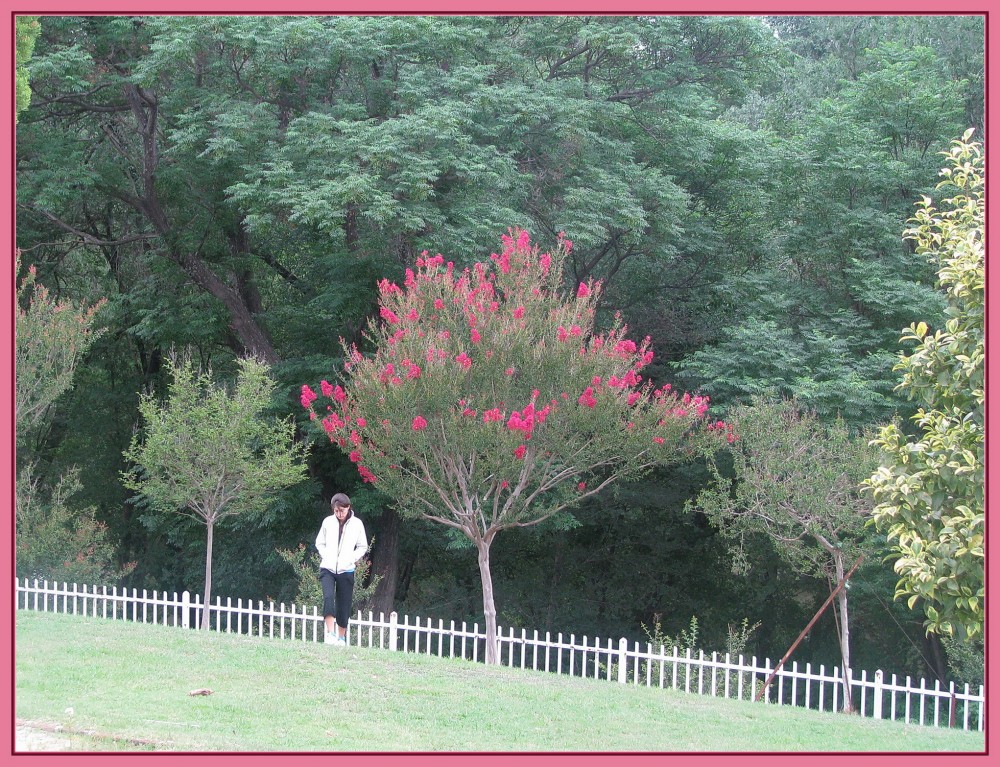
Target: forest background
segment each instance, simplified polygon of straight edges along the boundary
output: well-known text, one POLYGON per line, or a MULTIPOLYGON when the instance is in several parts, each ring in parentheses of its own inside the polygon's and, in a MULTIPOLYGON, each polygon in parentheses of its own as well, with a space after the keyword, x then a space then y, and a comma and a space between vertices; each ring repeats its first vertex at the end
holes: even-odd
MULTIPOLYGON (((760 395, 794 398, 829 423, 839 416, 858 439, 895 417, 905 423, 916 407, 896 390, 900 332, 913 321, 941 325, 945 303, 931 266, 901 235, 921 195, 933 196, 944 151, 971 126, 982 140, 984 97, 984 18, 971 16, 841 17, 43 17, 25 58, 31 93, 16 130, 18 285, 28 276, 57 304, 97 307, 69 389, 18 432, 18 575, 196 592, 204 579, 204 527, 149 507, 121 482, 143 392, 166 393, 170 350, 183 349, 222 381, 236 377, 239 357, 250 352, 268 363, 278 386, 270 412, 298 420, 300 439, 313 442, 307 480, 284 491, 265 510, 218 525, 213 590, 232 598, 292 600, 301 584, 285 552, 311 545, 333 492, 348 492, 374 540, 371 571, 383 577, 364 608, 474 622, 483 612, 475 554, 462 540, 397 512, 342 453, 308 428, 298 389, 343 369, 341 338, 364 349, 363 329, 378 309, 378 280, 401 280, 424 249, 462 266, 485 259, 510 227, 525 227, 539 243, 573 240, 566 285, 602 280, 601 317, 623 316, 635 338, 651 335, 656 356, 649 377, 708 395, 720 416, 760 395)), ((695 464, 659 472, 580 504, 571 522, 510 533, 495 543, 493 572, 500 625, 632 639, 666 635, 712 651, 741 638, 747 653, 780 658, 830 592, 829 580, 796 573, 766 536, 745 538, 734 567, 732 543, 690 505, 710 480, 709 467, 695 464)), ((946 649, 922 627, 923 615, 892 599, 896 576, 882 558, 885 540, 868 528, 865 561, 851 581, 853 666, 903 674, 981 682, 981 647, 946 649)), ((838 664, 837 627, 828 613, 795 652, 799 662, 838 664)))

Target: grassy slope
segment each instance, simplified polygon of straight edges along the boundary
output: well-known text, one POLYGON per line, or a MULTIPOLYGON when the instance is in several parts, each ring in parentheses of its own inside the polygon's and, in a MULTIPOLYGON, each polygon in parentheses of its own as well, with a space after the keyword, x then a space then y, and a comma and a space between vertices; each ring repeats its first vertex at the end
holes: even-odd
POLYGON ((320 644, 245 637, 88 618, 18 611, 16 617, 16 717, 61 725, 72 731, 94 731, 127 739, 154 741, 160 749, 246 751, 887 751, 983 751, 984 735, 715 698, 520 670, 372 649, 338 649, 320 644), (197 688, 213 689, 212 696, 189 696, 197 688))

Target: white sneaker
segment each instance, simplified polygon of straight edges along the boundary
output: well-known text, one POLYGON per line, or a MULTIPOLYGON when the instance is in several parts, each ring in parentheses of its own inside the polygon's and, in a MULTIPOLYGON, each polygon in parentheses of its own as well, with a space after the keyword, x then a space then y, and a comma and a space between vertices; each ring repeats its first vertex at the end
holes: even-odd
POLYGON ((337 638, 334 632, 325 632, 324 637, 324 644, 337 644, 337 638))
POLYGON ((345 648, 349 645, 345 636, 338 636, 335 641, 335 646, 345 648))

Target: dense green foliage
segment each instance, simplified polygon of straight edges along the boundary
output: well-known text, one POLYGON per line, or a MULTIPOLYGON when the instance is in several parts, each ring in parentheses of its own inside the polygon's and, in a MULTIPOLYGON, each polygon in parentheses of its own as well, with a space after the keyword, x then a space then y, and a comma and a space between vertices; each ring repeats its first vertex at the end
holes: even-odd
POLYGON ((932 331, 925 322, 913 324, 901 339, 917 348, 902 356, 896 368, 904 373, 900 388, 921 404, 913 419, 921 432, 911 438, 896 423, 885 427, 875 442, 883 452, 883 464, 868 482, 875 496, 874 520, 893 544, 895 570, 900 576, 896 596, 907 596, 911 607, 922 601, 928 630, 962 639, 983 635, 985 605, 985 218, 984 171, 980 145, 968 143, 969 133, 952 148, 939 188, 951 195, 936 206, 925 197, 907 235, 917 243, 917 252, 928 257, 938 268, 939 284, 948 297, 947 319, 941 328, 932 331))
MULTIPOLYGON (((269 362, 278 387, 274 413, 299 417, 300 437, 313 440, 298 402, 300 386, 342 370, 341 336, 369 354, 363 332, 378 311, 378 280, 401 282, 422 251, 448 253, 460 271, 495 245, 496 234, 520 226, 540 241, 572 240, 563 289, 602 281, 594 323, 603 333, 620 318, 636 339, 650 335, 656 358, 644 372, 650 380, 710 395, 714 409, 747 403, 758 393, 794 396, 825 421, 839 414, 853 430, 914 412, 894 373, 900 329, 916 322, 943 327, 947 300, 936 285, 935 267, 900 237, 916 199, 933 193, 942 152, 969 127, 983 127, 984 17, 720 17, 45 16, 28 66, 32 96, 17 125, 17 240, 53 298, 88 307, 103 299, 104 334, 91 345, 33 449, 38 489, 46 497, 77 466, 82 488, 66 500, 69 510, 92 509, 118 546, 116 567, 138 563, 126 582, 141 588, 196 589, 204 576, 203 533, 177 515, 152 515, 120 482, 143 391, 166 392, 168 349, 188 347, 223 380, 233 380, 247 351, 269 362)), ((568 530, 550 521, 495 543, 498 621, 636 639, 659 613, 665 632, 676 637, 696 615, 705 647, 724 647, 730 624, 762 620, 753 651, 780 657, 828 592, 825 580, 795 574, 765 542, 748 547, 751 575, 730 575, 725 540, 704 519, 683 510, 710 477, 697 462, 583 499, 568 530)), ((234 597, 291 599, 299 584, 279 552, 311 544, 333 491, 348 491, 377 542, 371 554, 383 609, 482 621, 476 572, 460 539, 443 541, 425 521, 403 517, 325 438, 316 440, 309 458, 310 481, 281 491, 251 524, 229 525, 215 566, 217 591, 234 597)), ((854 578, 855 666, 947 675, 941 647, 892 596, 892 570, 868 561, 854 578)), ((821 622, 799 652, 804 660, 836 662, 835 628, 821 622)))
POLYGON ((27 108, 30 102, 31 94, 28 71, 26 65, 32 54, 37 37, 40 31, 40 25, 37 17, 25 16, 15 16, 15 125, 21 112, 27 108))

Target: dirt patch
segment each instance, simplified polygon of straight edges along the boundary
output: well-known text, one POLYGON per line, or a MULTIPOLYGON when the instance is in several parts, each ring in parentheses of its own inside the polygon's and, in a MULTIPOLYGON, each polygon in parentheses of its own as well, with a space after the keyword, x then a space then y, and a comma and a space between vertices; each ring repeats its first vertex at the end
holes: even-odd
POLYGON ((65 751, 84 750, 79 747, 77 740, 64 733, 60 732, 56 726, 42 723, 17 720, 15 734, 15 752, 65 751))

